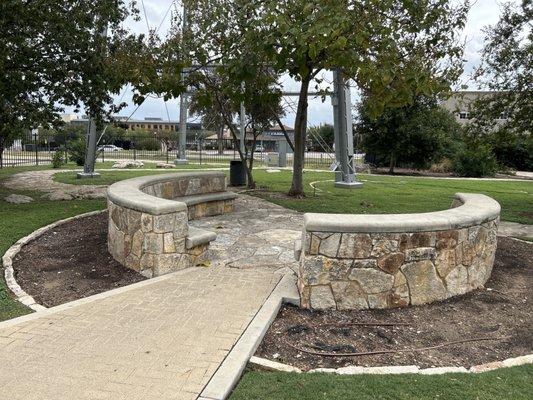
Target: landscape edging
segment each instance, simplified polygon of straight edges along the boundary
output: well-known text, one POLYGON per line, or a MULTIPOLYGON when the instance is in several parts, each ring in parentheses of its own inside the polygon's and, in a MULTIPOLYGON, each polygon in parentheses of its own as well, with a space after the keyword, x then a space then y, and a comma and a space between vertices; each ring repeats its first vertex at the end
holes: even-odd
POLYGON ((6 251, 2 258, 5 279, 8 289, 15 295, 16 300, 35 311, 40 311, 48 308, 36 302, 34 298, 24 291, 17 282, 15 278, 13 266, 13 260, 17 254, 21 251, 22 247, 35 240, 44 234, 60 225, 64 224, 71 221, 86 217, 97 215, 105 212, 108 210, 100 210, 81 214, 66 219, 60 220, 36 230, 30 234, 20 239, 6 251))
POLYGON ((277 362, 260 357, 254 356, 249 363, 261 369, 266 365, 268 370, 279 372, 286 372, 290 371, 298 373, 326 373, 342 375, 354 375, 371 374, 378 375, 409 374, 436 375, 448 373, 480 373, 487 372, 503 368, 507 368, 529 364, 533 364, 533 354, 520 356, 506 359, 502 361, 498 361, 475 365, 469 368, 456 366, 423 368, 413 365, 371 367, 349 366, 338 368, 318 368, 303 372, 298 368, 291 365, 277 362))

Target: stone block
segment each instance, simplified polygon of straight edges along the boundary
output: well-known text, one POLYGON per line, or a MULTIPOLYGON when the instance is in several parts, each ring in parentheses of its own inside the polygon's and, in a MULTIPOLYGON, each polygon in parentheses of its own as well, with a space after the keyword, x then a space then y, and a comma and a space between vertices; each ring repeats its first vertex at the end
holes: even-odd
POLYGON ((142 254, 142 247, 144 239, 144 234, 143 232, 139 230, 139 231, 135 232, 132 238, 131 243, 131 248, 130 253, 136 257, 140 257, 142 254))
POLYGON ((160 276, 172 272, 176 271, 180 269, 180 261, 183 255, 174 253, 172 254, 162 254, 155 257, 153 270, 154 276, 160 276))
POLYGON ((311 235, 308 235, 307 243, 309 243, 309 245, 308 254, 313 255, 317 255, 319 252, 320 242, 320 238, 313 234, 309 234, 311 235))
POLYGON ((352 268, 371 268, 376 269, 378 266, 377 260, 373 259, 355 259, 352 265, 352 268))
POLYGON ((448 293, 451 296, 461 295, 469 291, 470 289, 468 285, 468 269, 462 265, 458 265, 449 272, 444 279, 448 293))
POLYGON ((391 253, 397 252, 399 249, 399 240, 381 239, 373 239, 373 248, 371 254, 372 257, 378 258, 391 253))
POLYGON ((164 253, 174 253, 176 252, 176 248, 174 240, 174 236, 173 233, 167 233, 163 235, 164 253))
POLYGON ((459 245, 456 249, 443 249, 438 251, 435 260, 435 265, 439 276, 443 278, 447 276, 452 270, 456 268, 457 262, 456 256, 457 252, 457 248, 462 248, 459 245))
POLYGON ((141 230, 144 232, 152 232, 153 230, 153 216, 149 214, 143 213, 141 215, 141 230))
POLYGON ((389 303, 388 305, 390 295, 387 293, 381 293, 377 294, 369 294, 368 297, 368 305, 370 309, 383 309, 388 308, 389 303))
POLYGON ((458 242, 459 238, 459 234, 457 230, 448 230, 446 231, 441 231, 437 232, 436 242, 436 246, 437 250, 446 249, 451 249, 455 248, 458 242))
POLYGON ((164 254, 163 238, 163 234, 153 233, 148 233, 144 235, 142 249, 143 253, 156 254, 164 254))
POLYGON ((320 310, 323 309, 336 309, 336 304, 330 286, 323 285, 321 286, 310 286, 310 305, 312 309, 320 310))
POLYGON ((153 216, 153 231, 156 233, 166 233, 173 232, 174 228, 174 219, 175 221, 174 213, 169 214, 157 215, 153 216))
POLYGON ((433 232, 420 232, 416 233, 406 233, 401 235, 399 245, 400 251, 406 251, 404 250, 420 247, 434 247, 436 240, 436 234, 433 232))
POLYGON ((338 257, 343 258, 368 258, 372 250, 372 240, 368 234, 352 234, 346 233, 342 235, 338 253, 338 257))
POLYGON ((338 251, 340 245, 341 233, 332 234, 326 238, 321 240, 319 254, 329 257, 333 258, 337 257, 338 251))
POLYGON ((395 274, 399 269, 403 263, 405 258, 404 254, 400 252, 396 252, 398 253, 393 253, 385 255, 378 259, 377 264, 380 269, 390 274, 395 274))
POLYGON ((402 266, 401 269, 408 283, 410 292, 411 304, 415 305, 419 305, 446 298, 446 290, 443 283, 438 277, 434 266, 432 262, 428 260, 414 262, 408 263, 402 266))
POLYGON ((353 280, 358 282, 365 293, 369 294, 373 294, 380 293, 388 291, 393 288, 394 281, 394 277, 391 275, 375 269, 352 269, 349 275, 349 279, 353 280))
POLYGON ((140 212, 135 210, 129 209, 128 212, 128 219, 127 224, 128 226, 126 232, 132 234, 141 229, 141 217, 142 213, 140 212))
POLYGON ((340 282, 332 282, 331 286, 334 298, 338 309, 341 310, 360 310, 368 308, 368 304, 366 299, 366 295, 360 285, 356 282, 347 282, 344 281, 340 282))
POLYGON ((408 262, 424 260, 434 260, 436 255, 435 248, 431 247, 426 247, 424 248, 417 248, 409 249, 405 251, 405 261, 408 262))
POLYGON ((332 259, 321 256, 316 256, 312 257, 308 256, 304 258, 301 276, 304 283, 311 285, 323 285, 328 284, 332 281, 346 280, 352 265, 352 261, 350 260, 332 259))

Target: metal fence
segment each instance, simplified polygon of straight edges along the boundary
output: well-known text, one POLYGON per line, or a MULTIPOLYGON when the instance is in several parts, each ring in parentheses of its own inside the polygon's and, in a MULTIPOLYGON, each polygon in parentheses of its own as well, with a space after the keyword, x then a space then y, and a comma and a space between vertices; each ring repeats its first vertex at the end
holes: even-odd
MULTIPOLYGON (((161 162, 172 163, 177 157, 177 145, 175 141, 159 139, 153 136, 141 136, 137 135, 133 138, 107 138, 106 142, 99 145, 97 156, 97 162, 110 162, 122 160, 136 160, 146 162, 161 162)), ((12 146, 5 149, 1 160, 1 167, 29 166, 50 164, 56 151, 63 151, 66 159, 72 147, 72 141, 51 138, 44 140, 33 134, 27 134, 14 142, 12 146)), ((228 165, 230 161, 240 159, 236 144, 233 140, 204 139, 188 140, 186 147, 186 156, 190 164, 207 165, 228 165)), ((334 161, 334 154, 323 152, 305 152, 306 167, 316 169, 328 169, 334 161)), ((274 167, 278 165, 276 154, 272 152, 260 151, 254 151, 254 167, 274 167)), ((293 164, 294 155, 289 153, 286 160, 286 166, 290 168, 293 164)))

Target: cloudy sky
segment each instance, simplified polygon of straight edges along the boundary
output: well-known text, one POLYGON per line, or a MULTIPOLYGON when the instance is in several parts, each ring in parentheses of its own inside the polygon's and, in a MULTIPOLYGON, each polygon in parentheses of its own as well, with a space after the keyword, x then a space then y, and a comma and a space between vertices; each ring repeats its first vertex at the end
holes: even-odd
MULTIPOLYGON (((467 62, 461 84, 469 84, 468 76, 479 61, 479 52, 483 44, 482 30, 485 26, 493 24, 499 20, 501 1, 493 0, 472 0, 473 3, 469 14, 468 21, 464 34, 466 45, 465 59, 467 62)), ((160 27, 159 33, 163 34, 168 30, 170 17, 167 12, 174 7, 170 7, 174 0, 144 0, 147 18, 145 18, 141 7, 141 13, 143 17, 141 21, 127 21, 127 25, 133 30, 139 33, 146 33, 149 28, 160 27)), ((166 108, 162 99, 148 99, 135 113, 132 118, 141 119, 148 117, 159 117, 165 119, 177 120, 179 115, 177 100, 167 101, 166 108)), ((327 122, 332 123, 332 113, 330 101, 323 102, 319 99, 311 99, 309 109, 309 124, 314 125, 327 122)), ((124 101, 131 105, 121 111, 121 115, 129 116, 136 108, 132 104, 130 91, 124 90, 124 101)), ((298 90, 298 84, 287 78, 283 79, 285 90, 294 91, 298 90)), ((294 113, 287 113, 284 123, 292 125, 294 118, 294 113)), ((287 100, 294 102, 295 98, 287 100)), ((518 2, 521 0, 513 0, 518 2)))

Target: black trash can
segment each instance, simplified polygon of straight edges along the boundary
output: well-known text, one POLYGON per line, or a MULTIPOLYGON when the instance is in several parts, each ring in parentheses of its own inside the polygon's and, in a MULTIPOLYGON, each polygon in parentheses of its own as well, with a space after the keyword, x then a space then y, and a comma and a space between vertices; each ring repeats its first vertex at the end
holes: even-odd
POLYGON ((246 177, 244 165, 241 160, 234 160, 230 162, 230 186, 244 186, 246 183, 246 177))

